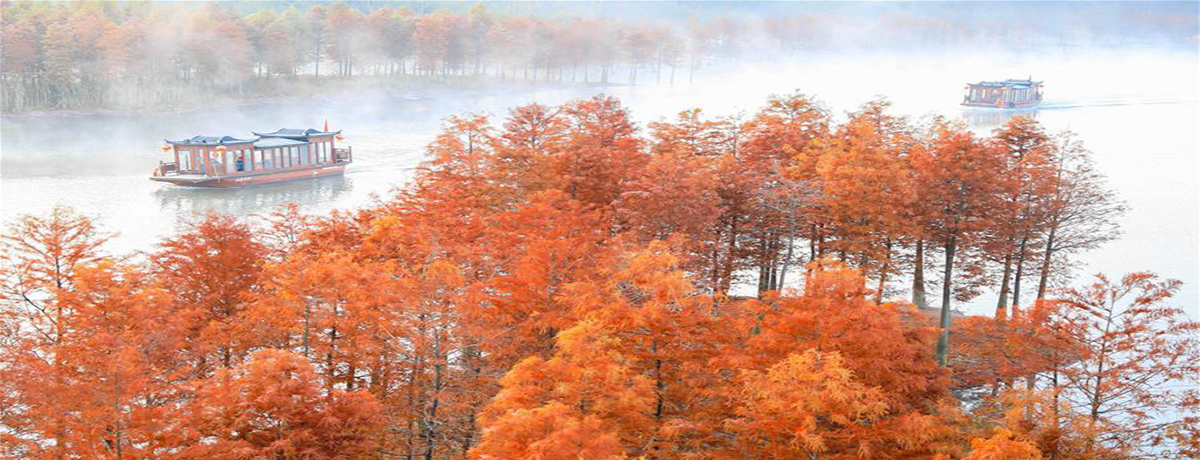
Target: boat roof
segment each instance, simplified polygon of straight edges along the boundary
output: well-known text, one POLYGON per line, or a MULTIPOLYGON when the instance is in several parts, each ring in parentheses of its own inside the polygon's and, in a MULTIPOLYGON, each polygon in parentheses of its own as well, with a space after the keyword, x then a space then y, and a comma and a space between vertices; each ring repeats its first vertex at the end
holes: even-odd
POLYGON ((326 132, 314 129, 296 129, 282 128, 274 132, 266 133, 252 132, 256 137, 246 139, 230 136, 200 136, 179 140, 164 139, 168 144, 190 146, 203 146, 254 143, 255 147, 279 147, 305 144, 307 139, 311 137, 330 136, 340 134, 341 130, 330 132, 326 132))
POLYGON ((297 138, 305 138, 317 136, 332 136, 340 133, 342 131, 326 132, 310 128, 308 129, 299 129, 281 128, 273 132, 267 133, 253 132, 253 134, 262 137, 274 137, 297 138))
POLYGON ((245 139, 235 138, 231 136, 196 136, 187 139, 172 141, 174 140, 165 140, 167 143, 175 145, 215 145, 236 144, 253 142, 257 139, 245 139))
POLYGON ((1019 89, 1024 89, 1041 84, 1041 81, 1034 81, 1030 79, 1007 79, 1009 80, 997 81, 982 81, 975 83, 968 83, 968 85, 973 86, 996 87, 1005 87, 1019 89))

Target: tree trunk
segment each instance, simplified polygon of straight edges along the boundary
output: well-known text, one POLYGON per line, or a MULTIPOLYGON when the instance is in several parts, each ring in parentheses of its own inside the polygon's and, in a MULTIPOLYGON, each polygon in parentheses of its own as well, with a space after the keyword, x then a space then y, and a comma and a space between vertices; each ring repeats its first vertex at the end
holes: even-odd
POLYGON ((886 241, 884 261, 879 274, 878 286, 876 294, 875 302, 878 306, 881 304, 886 286, 887 279, 890 269, 892 241, 889 237, 886 241))
POLYGON ((1012 254, 1007 252, 1004 259, 1002 281, 999 294, 999 298, 996 306, 994 317, 997 319, 1003 319, 1007 317, 1007 312, 1006 308, 1008 304, 1009 281, 1011 276, 1012 268, 1012 254))
POLYGON ((1052 226, 1049 234, 1047 238, 1046 247, 1041 267, 1039 285, 1037 290, 1036 299, 1044 299, 1050 273, 1050 269, 1052 258, 1054 251, 1054 245, 1056 233, 1056 227, 1052 226))
POLYGON ((786 253, 781 269, 779 270, 778 283, 779 289, 782 289, 786 283, 786 277, 792 260, 794 256, 794 230, 789 227, 789 234, 786 253))
POLYGON ((952 288, 952 278, 954 257, 956 248, 956 237, 951 236, 945 243, 945 253, 944 276, 942 290, 942 305, 940 315, 940 333, 937 348, 937 359, 939 364, 944 367, 947 365, 948 352, 951 321, 950 307, 952 288))
POLYGON ((1024 273, 1023 269, 1025 261, 1026 250, 1029 236, 1028 234, 1023 237, 1018 249, 1016 264, 1016 270, 1013 282, 1012 301, 1012 308, 1014 315, 1017 309, 1020 305, 1021 283, 1024 273))
POLYGON ((914 267, 912 293, 912 302, 919 308, 929 308, 926 299, 924 273, 924 243, 923 239, 918 239, 916 243, 914 262, 914 267))
POLYGON ((304 355, 306 358, 310 358, 310 339, 311 317, 311 300, 306 296, 304 306, 304 322, 303 343, 304 355))

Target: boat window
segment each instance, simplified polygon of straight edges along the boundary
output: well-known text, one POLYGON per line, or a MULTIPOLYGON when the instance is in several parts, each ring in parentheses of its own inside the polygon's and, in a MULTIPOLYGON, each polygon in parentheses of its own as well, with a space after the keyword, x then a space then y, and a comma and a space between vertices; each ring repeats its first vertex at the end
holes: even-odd
POLYGON ((212 169, 215 174, 219 174, 225 172, 224 167, 224 160, 225 152, 219 152, 211 149, 210 154, 212 169), (215 157, 211 157, 213 153, 216 153, 215 157))
POLYGON ((251 150, 252 160, 253 158, 253 169, 258 170, 263 169, 263 156, 264 152, 260 150, 251 150))
POLYGON ((241 172, 245 171, 245 155, 244 150, 238 150, 236 154, 235 165, 236 171, 241 172))
POLYGON ((301 162, 305 164, 310 164, 313 162, 310 156, 310 152, 309 145, 305 144, 298 147, 301 152, 301 162))
POLYGON ((290 166, 293 167, 298 166, 300 161, 299 152, 296 147, 289 147, 290 161, 290 166))

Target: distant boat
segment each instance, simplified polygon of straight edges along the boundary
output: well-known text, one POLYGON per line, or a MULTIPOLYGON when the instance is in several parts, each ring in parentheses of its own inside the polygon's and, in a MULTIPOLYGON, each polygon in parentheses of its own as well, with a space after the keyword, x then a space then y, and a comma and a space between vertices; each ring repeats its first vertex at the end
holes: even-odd
POLYGON ((1022 80, 1012 79, 1001 81, 983 81, 976 83, 968 83, 966 88, 968 92, 963 99, 962 106, 1002 108, 1008 109, 1037 107, 1042 99, 1041 81, 1034 81, 1030 78, 1022 80))
POLYGON ((254 137, 245 139, 228 136, 198 136, 181 140, 167 140, 162 150, 173 155, 173 162, 160 162, 149 179, 184 186, 207 187, 235 187, 343 174, 345 166, 352 162, 351 147, 337 148, 334 142, 342 140, 341 131, 332 132, 313 129, 283 129, 268 133, 253 132, 254 137))

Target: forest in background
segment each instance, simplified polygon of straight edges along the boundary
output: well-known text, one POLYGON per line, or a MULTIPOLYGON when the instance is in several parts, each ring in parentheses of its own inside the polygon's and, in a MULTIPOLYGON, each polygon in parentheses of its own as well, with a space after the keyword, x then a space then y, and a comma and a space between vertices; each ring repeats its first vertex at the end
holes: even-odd
POLYGON ((638 127, 618 100, 603 95, 556 106, 516 106, 502 120, 469 113, 448 119, 410 185, 361 209, 307 217, 292 205, 251 221, 209 214, 139 254, 106 254, 103 223, 65 208, 12 221, 0 243, 0 455, 19 458, 224 458, 617 459, 621 458, 1030 459, 1193 458, 1200 454, 1199 325, 1171 303, 1180 283, 1129 267, 1129 275, 1071 283, 1074 257, 1117 238, 1124 205, 1092 166, 1090 154, 1070 133, 1048 133, 1031 118, 1018 117, 984 137, 942 118, 913 120, 890 113, 886 99, 869 102, 838 123, 822 103, 799 93, 774 97, 749 117, 707 117, 700 108, 638 127), (978 297, 986 286, 999 294, 991 317, 951 315, 954 302, 978 297), (731 296, 732 285, 757 285, 753 297, 731 296))
POLYGON ((0 9, 0 76, 3 113, 100 109, 184 110, 269 97, 337 96, 367 87, 404 88, 426 85, 539 84, 683 84, 699 73, 755 59, 802 59, 804 53, 825 50, 908 48, 1015 49, 1162 44, 1186 49, 1197 45, 1197 15, 1189 3, 1074 3, 1067 7, 1057 3, 869 4, 606 3, 602 2, 457 4, 352 2, 348 3, 276 2, 227 3, 155 2, 55 2, 5 1, 0 9))

